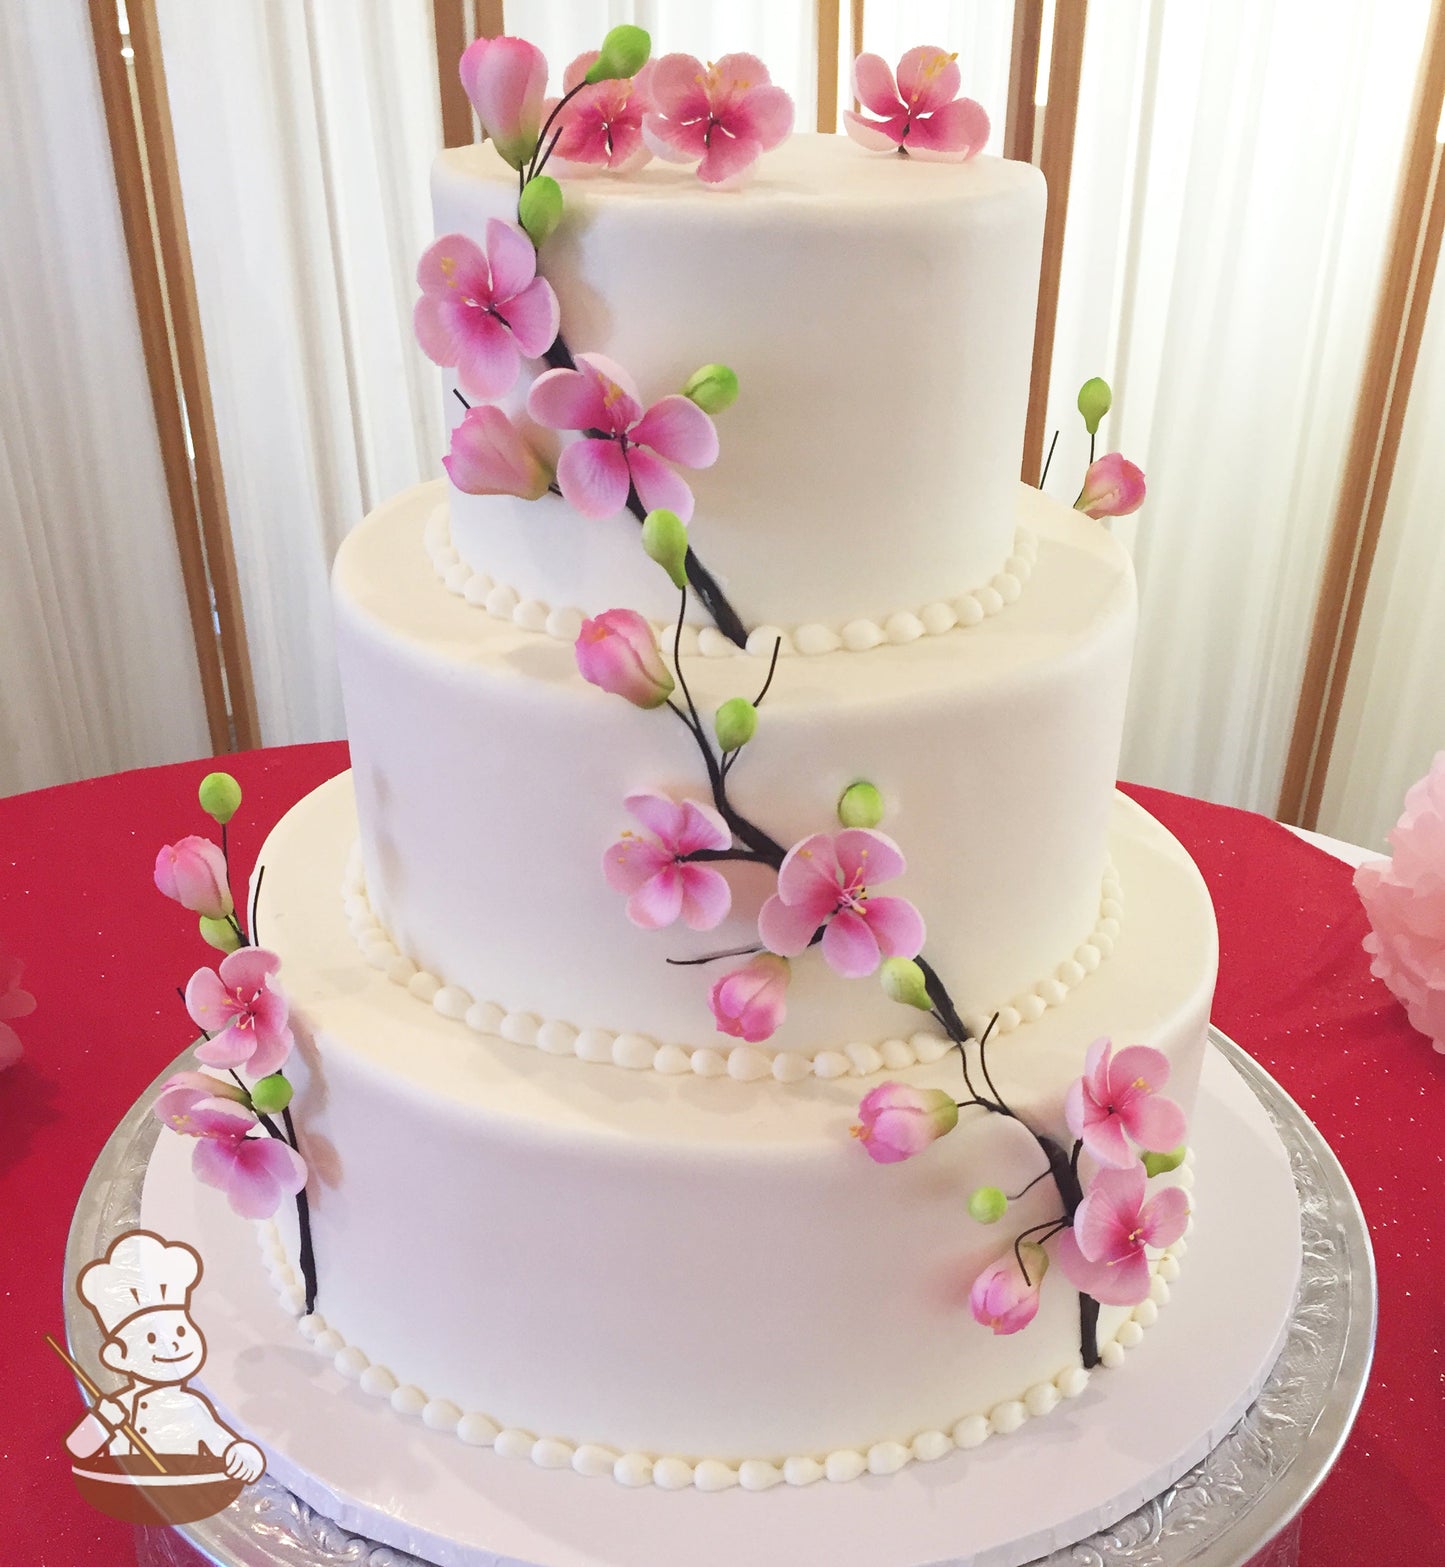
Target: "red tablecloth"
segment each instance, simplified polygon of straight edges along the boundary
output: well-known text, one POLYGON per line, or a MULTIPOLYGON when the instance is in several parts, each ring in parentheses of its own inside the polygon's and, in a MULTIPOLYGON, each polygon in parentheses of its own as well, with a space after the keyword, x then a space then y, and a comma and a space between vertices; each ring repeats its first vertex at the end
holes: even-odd
MULTIPOLYGON (((174 991, 197 964, 197 944, 188 920, 155 893, 150 876, 157 847, 190 832, 214 831, 195 803, 195 786, 211 764, 195 763, 136 772, 0 800, 0 947, 26 959, 25 983, 40 1007, 18 1024, 27 1057, 0 1078, 0 1203, 7 1394, 0 1417, 0 1562, 26 1567, 124 1567, 133 1561, 133 1531, 88 1510, 75 1496, 61 1439, 80 1411, 71 1381, 40 1335, 62 1330, 61 1272, 68 1221, 91 1163, 118 1119, 193 1033, 174 991)), ((1445 1567, 1445 1290, 1440 1283, 1445 1245, 1445 1057, 1434 1053, 1369 971, 1359 944, 1366 928, 1345 867, 1262 817, 1142 788, 1129 791, 1182 839, 1207 877, 1218 911, 1223 949, 1214 1021, 1261 1060, 1317 1122, 1341 1158, 1370 1220, 1380 1270, 1380 1330, 1373 1377, 1353 1439, 1304 1519, 1302 1567, 1358 1567, 1382 1562, 1445 1567)), ((343 745, 319 745, 249 753, 226 760, 247 796, 231 832, 238 865, 248 868, 269 825, 297 798, 346 764, 343 745)))

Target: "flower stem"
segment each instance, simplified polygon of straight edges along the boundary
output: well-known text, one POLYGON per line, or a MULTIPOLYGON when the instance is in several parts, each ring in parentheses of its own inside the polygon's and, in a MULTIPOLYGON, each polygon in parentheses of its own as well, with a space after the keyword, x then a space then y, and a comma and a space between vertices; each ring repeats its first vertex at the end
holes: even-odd
POLYGON ((1059 435, 1059 431, 1056 429, 1051 440, 1049 449, 1039 481, 1038 488, 1042 489, 1047 477, 1059 435))
MULTIPOLYGON (((317 1278, 309 1211, 309 1201, 305 1185, 296 1194, 299 1242, 299 1260, 305 1291, 305 1308, 308 1315, 314 1312, 317 1290, 317 1278)), ((282 1112, 288 1140, 294 1151, 300 1153, 292 1112, 288 1105, 282 1112)))
POLYGON ((537 176, 551 151, 551 146, 538 163, 538 154, 561 110, 589 84, 584 79, 560 98, 542 126, 529 168, 522 182, 523 186, 531 179, 537 176))

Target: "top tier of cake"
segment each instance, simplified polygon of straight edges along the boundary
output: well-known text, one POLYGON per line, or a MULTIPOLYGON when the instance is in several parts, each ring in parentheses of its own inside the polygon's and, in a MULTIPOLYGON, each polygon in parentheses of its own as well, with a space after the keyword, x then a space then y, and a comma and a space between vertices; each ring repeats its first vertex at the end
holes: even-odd
MULTIPOLYGON (((632 176, 567 177, 565 220, 540 251, 540 269, 557 290, 567 346, 612 357, 634 376, 645 404, 677 390, 700 365, 721 360, 738 372, 742 395, 717 421, 723 450, 713 469, 689 475, 697 500, 692 541, 748 626, 878 620, 986 585, 1011 553, 1045 201, 1044 181, 1033 166, 982 157, 954 166, 872 154, 835 135, 795 135, 762 160, 742 191, 707 189, 690 170, 654 163, 632 176)), ((621 604, 660 620, 676 617, 676 601, 664 577, 639 550, 632 516, 587 523, 554 496, 536 502, 452 493, 452 540, 466 563, 524 597, 594 612, 621 604)), ((444 152, 432 174, 437 231, 483 239, 488 218, 516 219, 517 177, 488 144, 444 152)), ((529 365, 510 403, 521 404, 540 363, 529 365)), ((463 414, 447 371, 448 418, 463 414)))

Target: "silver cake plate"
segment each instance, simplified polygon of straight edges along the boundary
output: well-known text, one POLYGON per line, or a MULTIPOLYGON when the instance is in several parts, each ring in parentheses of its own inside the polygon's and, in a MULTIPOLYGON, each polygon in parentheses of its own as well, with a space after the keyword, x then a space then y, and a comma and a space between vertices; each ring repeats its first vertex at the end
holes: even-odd
MULTIPOLYGON (((1348 1435, 1364 1391, 1374 1343, 1376 1300, 1373 1260, 1365 1221, 1344 1173, 1317 1129, 1261 1067, 1215 1029, 1211 1041, 1261 1104, 1288 1158, 1298 1204, 1301 1251, 1297 1290, 1278 1357, 1256 1397, 1228 1434, 1178 1478, 1110 1527, 1030 1560, 1043 1567, 1239 1567, 1281 1539, 1328 1472, 1348 1435)), ((138 1560, 146 1567, 205 1560, 225 1567, 430 1567, 431 1560, 343 1528, 269 1474, 222 1514, 178 1530, 139 1530, 138 1560)), ((143 1190, 161 1128, 149 1112, 154 1085, 121 1122, 100 1155, 80 1198, 67 1245, 66 1283, 117 1234, 142 1222, 143 1190)), ((87 1311, 68 1287, 64 1309, 71 1346, 83 1365, 95 1365, 99 1337, 87 1311)), ((528 1471, 521 1492, 538 1482, 593 1492, 605 1482, 546 1474, 469 1450, 475 1461, 528 1471)), ((905 1476, 824 1490, 898 1499, 905 1476)), ((232 1250, 239 1266, 263 1275, 246 1227, 237 1222, 232 1250)), ((315 1360, 275 1306, 284 1359, 315 1360)), ((1163 1334, 1173 1306, 1130 1359, 1117 1388, 1128 1388, 1130 1366, 1146 1376, 1149 1341, 1163 1334)), ((330 1494, 328 1484, 298 1472, 289 1478, 316 1501, 330 1494)), ((719 1498, 655 1498, 753 1506, 776 1499, 733 1494, 719 1498)), ((509 1567, 518 1557, 472 1553, 467 1560, 509 1567)), ((1020 1435, 987 1443, 979 1454, 1028 1441, 1030 1428, 1020 1435)), ((387 1411, 376 1411, 385 1431, 408 1429, 387 1411)), ((569 1511, 569 1493, 552 1493, 552 1506, 569 1511)), ((1062 1411, 1037 1426, 1046 1450, 1047 1433, 1062 1411)), ((596 1561, 627 1563, 627 1554, 599 1554, 596 1561)), ((1101 1397, 1112 1393, 1114 1373, 1107 1373, 1101 1397)), ((1180 1289, 1188 1290, 1193 1248, 1180 1289)), ((189 1052, 156 1081, 189 1062, 189 1052)), ((766 1527, 770 1510, 752 1515, 766 1527)), ((225 1388, 211 1388, 224 1406, 225 1388)), ((804 1562, 796 1547, 788 1560, 804 1562)))

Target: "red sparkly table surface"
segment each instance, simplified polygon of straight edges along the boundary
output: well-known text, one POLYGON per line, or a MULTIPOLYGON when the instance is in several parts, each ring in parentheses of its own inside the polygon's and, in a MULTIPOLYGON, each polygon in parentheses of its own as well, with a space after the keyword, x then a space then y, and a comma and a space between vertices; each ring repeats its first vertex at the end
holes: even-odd
MULTIPOLYGON (((191 919, 161 899, 150 880, 157 848, 189 833, 215 833, 194 799, 197 782, 215 764, 235 773, 246 797, 230 833, 236 866, 249 868, 269 827, 295 800, 346 765, 345 746, 324 743, 148 769, 0 800, 0 951, 20 956, 38 1010, 17 1022, 26 1058, 0 1077, 0 1285, 9 1394, 0 1413, 0 1563, 29 1567, 127 1567, 134 1559, 134 1531, 89 1510, 75 1495, 62 1437, 81 1412, 71 1379, 41 1336, 62 1333, 62 1263, 68 1223, 90 1166, 115 1124, 159 1071, 194 1035, 175 991, 200 961, 191 919)), ((1217 905, 1222 953, 1213 1021, 1260 1060, 1317 1123, 1341 1159, 1369 1219, 1379 1271, 1379 1338, 1371 1382, 1352 1439, 1303 1520, 1301 1567, 1356 1567, 1385 1562, 1445 1567, 1445 1060, 1414 1032, 1384 986, 1370 977, 1360 942, 1367 928, 1346 866, 1263 817, 1149 789, 1128 790, 1179 837, 1201 867, 1217 905)))

